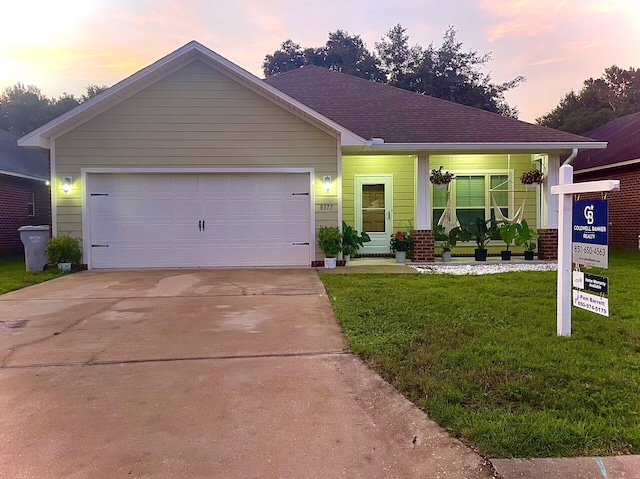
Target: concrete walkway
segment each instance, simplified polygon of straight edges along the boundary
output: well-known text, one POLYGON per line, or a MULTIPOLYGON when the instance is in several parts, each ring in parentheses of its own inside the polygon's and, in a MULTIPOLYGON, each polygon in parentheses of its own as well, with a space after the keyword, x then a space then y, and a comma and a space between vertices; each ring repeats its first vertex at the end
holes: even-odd
POLYGON ((49 478, 57 477, 196 478, 492 478, 490 467, 475 452, 453 439, 352 355, 345 353, 342 337, 316 272, 309 268, 286 270, 251 269, 235 270, 83 272, 0 296, 0 477, 49 478))

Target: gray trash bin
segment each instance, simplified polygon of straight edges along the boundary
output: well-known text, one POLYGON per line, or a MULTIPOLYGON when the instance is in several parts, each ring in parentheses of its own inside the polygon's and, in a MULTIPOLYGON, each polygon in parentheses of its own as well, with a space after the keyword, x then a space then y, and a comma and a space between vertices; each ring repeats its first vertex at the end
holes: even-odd
POLYGON ((44 253, 49 240, 49 225, 42 225, 38 226, 24 226, 19 228, 20 236, 22 242, 24 246, 25 253, 26 271, 42 271, 47 263, 47 259, 44 253))

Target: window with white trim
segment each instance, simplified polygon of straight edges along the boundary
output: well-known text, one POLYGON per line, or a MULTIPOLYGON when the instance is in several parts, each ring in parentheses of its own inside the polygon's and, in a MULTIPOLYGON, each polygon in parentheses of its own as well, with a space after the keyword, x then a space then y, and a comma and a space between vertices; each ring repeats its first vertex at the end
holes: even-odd
POLYGON ((505 216, 511 216, 512 194, 509 190, 509 175, 506 170, 503 172, 499 171, 487 173, 475 172, 456 172, 456 176, 448 189, 442 189, 432 188, 432 203, 433 207, 432 216, 433 225, 437 224, 447 204, 447 194, 451 193, 451 204, 462 227, 467 227, 475 224, 478 217, 487 220, 495 216, 494 209, 494 199, 496 205, 505 216))
POLYGON ((35 216, 35 193, 31 191, 30 196, 30 201, 27 202, 27 215, 30 216, 35 216))

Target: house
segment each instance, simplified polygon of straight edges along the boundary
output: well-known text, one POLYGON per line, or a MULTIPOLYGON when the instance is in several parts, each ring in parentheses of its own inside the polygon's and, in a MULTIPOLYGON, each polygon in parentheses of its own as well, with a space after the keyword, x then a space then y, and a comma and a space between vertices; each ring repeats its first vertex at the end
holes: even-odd
POLYGON ((609 193, 609 219, 610 225, 609 242, 610 246, 640 248, 640 111, 613 120, 588 132, 584 135, 599 141, 608 141, 608 147, 603 150, 580 152, 573 162, 575 182, 612 179, 620 179, 620 190, 609 193))
POLYGON ((583 149, 604 148, 602 142, 521 122, 487 112, 312 67, 262 81, 194 40, 72 110, 22 138, 19 145, 50 150, 52 167, 53 232, 82 237, 84 258, 89 268, 204 266, 308 265, 323 257, 316 244, 316 230, 323 225, 340 225, 343 219, 372 236, 363 254, 387 254, 390 233, 413 223, 416 261, 432 261, 436 250, 432 225, 447 203, 447 194, 430 188, 429 170, 443 165, 458 176, 450 190, 452 206, 463 221, 480 216, 489 217, 494 202, 508 217, 523 206, 526 218, 539 227, 546 246, 540 253, 543 258, 555 255, 554 239, 557 234, 557 200, 548 189, 557 182, 561 158, 583 149), (518 181, 520 173, 537 166, 544 169, 547 180, 534 191, 526 191, 518 181))
POLYGON ((50 212, 49 164, 48 154, 41 152, 18 147, 16 137, 6 131, 0 130, 0 254, 11 253, 19 253, 23 251, 23 247, 18 230, 20 226, 49 224, 50 212))

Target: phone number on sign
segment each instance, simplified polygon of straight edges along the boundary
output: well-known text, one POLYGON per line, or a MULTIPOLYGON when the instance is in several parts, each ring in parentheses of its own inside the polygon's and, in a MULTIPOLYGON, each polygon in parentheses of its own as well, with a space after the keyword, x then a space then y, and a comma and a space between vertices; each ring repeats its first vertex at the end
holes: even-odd
POLYGON ((578 244, 573 244, 573 252, 580 254, 580 253, 590 255, 603 256, 603 257, 607 255, 607 249, 602 247, 597 246, 593 246, 578 244))

